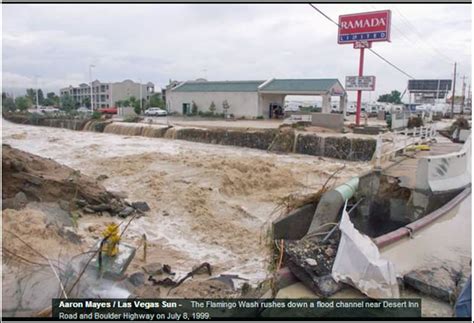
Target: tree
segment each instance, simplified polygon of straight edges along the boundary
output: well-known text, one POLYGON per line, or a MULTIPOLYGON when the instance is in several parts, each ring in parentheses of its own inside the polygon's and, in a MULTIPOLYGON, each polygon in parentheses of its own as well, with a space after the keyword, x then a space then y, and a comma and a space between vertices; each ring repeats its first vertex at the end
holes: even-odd
POLYGON ((21 97, 17 97, 15 100, 15 104, 18 109, 23 112, 25 111, 32 106, 32 104, 28 96, 22 96, 21 97))
MULTIPOLYGON (((59 96, 58 96, 53 92, 48 92, 45 101, 48 100, 49 103, 52 103, 48 105, 59 106, 60 104, 60 100, 59 96)), ((47 105, 45 102, 44 105, 47 105)))
POLYGON ((74 109, 75 109, 76 104, 72 97, 68 94, 67 93, 62 96, 61 97, 61 106, 64 110, 69 112, 70 111, 74 109))
POLYGON ((133 108, 135 113, 138 115, 142 114, 141 113, 141 110, 139 105, 137 106, 136 104, 133 108))
POLYGON ((384 102, 389 103, 400 104, 402 103, 401 98, 401 94, 399 91, 395 90, 394 90, 389 94, 384 94, 379 96, 378 101, 379 102, 384 102))
POLYGON ((223 109, 225 117, 226 115, 227 117, 228 110, 230 107, 230 105, 229 105, 227 100, 224 100, 222 104, 223 109))
POLYGON ((193 100, 192 102, 192 111, 191 111, 193 115, 197 115, 198 114, 198 110, 199 110, 197 105, 193 100))
POLYGON ((214 114, 216 110, 216 106, 214 102, 215 101, 212 101, 210 107, 209 106, 209 111, 213 114, 214 114))
POLYGON ((150 98, 150 107, 156 107, 163 108, 165 107, 165 103, 162 98, 160 93, 154 93, 150 98))
POLYGON ((91 104, 90 97, 86 97, 82 100, 84 101, 82 102, 84 106, 90 109, 91 108, 91 104))
POLYGON ((9 97, 7 97, 3 98, 3 92, 2 94, 2 107, 3 111, 13 112, 16 110, 16 106, 14 101, 13 98, 9 97))
MULTIPOLYGON (((26 95, 31 102, 34 102, 34 105, 36 105, 36 90, 32 88, 26 90, 26 95)), ((40 89, 38 89, 38 103, 39 105, 43 105, 44 97, 43 91, 40 89)))

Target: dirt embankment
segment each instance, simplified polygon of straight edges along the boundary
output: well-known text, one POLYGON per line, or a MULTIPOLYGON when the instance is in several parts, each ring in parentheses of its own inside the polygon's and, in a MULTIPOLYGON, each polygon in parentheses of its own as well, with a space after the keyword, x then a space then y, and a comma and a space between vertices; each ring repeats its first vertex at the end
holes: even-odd
POLYGON ((29 201, 44 202, 62 202, 63 208, 71 210, 78 208, 83 208, 90 211, 109 211, 112 215, 119 214, 127 207, 126 203, 119 197, 109 192, 95 180, 73 169, 51 160, 30 154, 11 147, 7 145, 2 145, 2 192, 3 208, 11 208, 18 209, 21 204, 29 201))

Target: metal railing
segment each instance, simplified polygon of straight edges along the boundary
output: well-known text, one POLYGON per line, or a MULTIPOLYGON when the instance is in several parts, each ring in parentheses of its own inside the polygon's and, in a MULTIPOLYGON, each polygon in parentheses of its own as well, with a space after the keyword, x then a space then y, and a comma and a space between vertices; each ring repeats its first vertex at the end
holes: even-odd
POLYGON ((409 129, 408 128, 378 135, 376 145, 373 161, 374 161, 375 168, 380 168, 382 161, 392 158, 398 151, 404 151, 407 147, 412 145, 430 141, 436 134, 436 127, 432 124, 426 126, 416 127, 409 129))

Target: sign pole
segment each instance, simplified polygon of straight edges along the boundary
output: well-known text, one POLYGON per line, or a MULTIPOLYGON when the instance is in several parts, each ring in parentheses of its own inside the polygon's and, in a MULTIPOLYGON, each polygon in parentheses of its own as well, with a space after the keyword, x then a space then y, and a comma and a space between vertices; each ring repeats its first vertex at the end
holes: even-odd
MULTIPOLYGON (((361 106, 361 102, 362 92, 363 91, 359 90, 357 92, 357 97, 356 116, 356 126, 359 126, 360 124, 361 106)), ((363 72, 364 54, 364 48, 363 46, 360 50, 359 70, 359 72, 358 76, 360 77, 363 76, 363 72)))

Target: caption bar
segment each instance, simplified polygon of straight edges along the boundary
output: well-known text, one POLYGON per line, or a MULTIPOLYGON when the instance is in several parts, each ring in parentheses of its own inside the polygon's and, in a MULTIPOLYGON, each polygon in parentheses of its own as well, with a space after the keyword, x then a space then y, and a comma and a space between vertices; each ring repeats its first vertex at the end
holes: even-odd
POLYGON ((83 299, 53 299, 52 303, 53 313, 53 318, 59 320, 154 320, 205 320, 261 318, 270 319, 314 318, 329 317, 337 318, 342 317, 358 317, 363 318, 382 317, 389 318, 410 317, 415 318, 421 316, 421 299, 388 299, 384 300, 350 299, 327 299, 323 300, 313 299, 219 299, 83 299))

